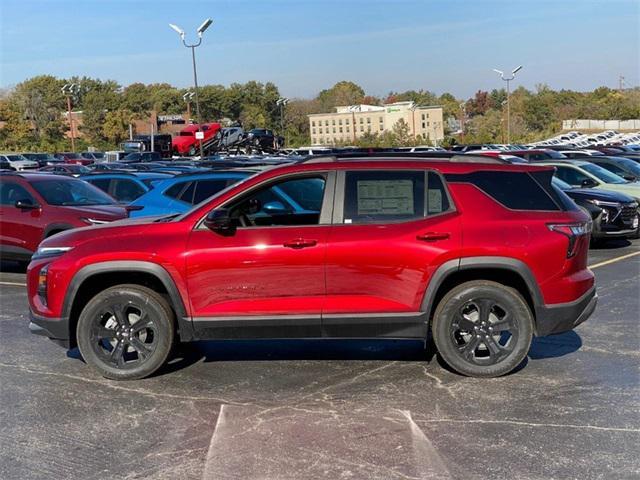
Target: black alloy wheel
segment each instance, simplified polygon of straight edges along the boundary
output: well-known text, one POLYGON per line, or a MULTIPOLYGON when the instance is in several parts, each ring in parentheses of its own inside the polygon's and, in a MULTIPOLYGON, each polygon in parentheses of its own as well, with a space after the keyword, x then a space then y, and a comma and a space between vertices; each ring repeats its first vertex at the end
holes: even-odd
POLYGON ((87 304, 80 315, 77 328, 77 342, 84 359, 104 376, 113 379, 139 379, 150 375, 163 365, 170 353, 174 338, 173 312, 164 298, 153 290, 137 285, 119 285, 105 290, 94 297, 87 304))
POLYGON ((440 354, 444 361, 455 370, 462 374, 477 377, 493 377, 507 374, 520 365, 527 355, 533 336, 533 316, 528 305, 518 291, 499 283, 490 281, 470 281, 457 286, 445 295, 438 305, 434 315, 432 329, 435 343, 440 354))

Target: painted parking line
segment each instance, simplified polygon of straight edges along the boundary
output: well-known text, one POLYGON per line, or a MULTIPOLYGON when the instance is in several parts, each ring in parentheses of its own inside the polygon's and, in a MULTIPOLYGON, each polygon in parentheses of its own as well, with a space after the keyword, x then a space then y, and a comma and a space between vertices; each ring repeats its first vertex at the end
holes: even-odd
POLYGON ((591 265, 589 265, 589 268, 592 269, 598 268, 603 266, 617 262, 635 256, 640 255, 640 252, 635 252, 628 254, 617 257, 601 262, 591 265))
POLYGON ((27 287, 25 286, 27 285, 23 283, 9 282, 0 281, 0 285, 15 286, 27 287))

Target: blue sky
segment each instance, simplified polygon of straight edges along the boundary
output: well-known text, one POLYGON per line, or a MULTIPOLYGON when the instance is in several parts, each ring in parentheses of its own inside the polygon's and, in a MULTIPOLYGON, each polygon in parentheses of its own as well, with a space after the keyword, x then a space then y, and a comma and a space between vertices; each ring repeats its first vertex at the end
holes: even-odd
POLYGON ((190 52, 180 44, 178 35, 167 26, 174 22, 190 34, 207 16, 215 20, 197 51, 200 84, 244 82, 252 79, 275 82, 285 96, 307 98, 343 79, 358 82, 369 94, 382 95, 392 90, 426 89, 441 93, 448 91, 458 96, 470 96, 477 90, 499 87, 501 82, 491 68, 505 70, 524 64, 515 84, 531 88, 542 82, 554 88, 588 90, 601 85, 616 87, 621 74, 630 86, 640 85, 640 0, 507 0, 491 1, 475 0, 421 1, 335 0, 173 1, 99 0, 0 0, 0 86, 7 87, 40 73, 64 77, 75 75, 114 79, 124 85, 136 82, 167 82, 183 88, 192 83, 190 52))

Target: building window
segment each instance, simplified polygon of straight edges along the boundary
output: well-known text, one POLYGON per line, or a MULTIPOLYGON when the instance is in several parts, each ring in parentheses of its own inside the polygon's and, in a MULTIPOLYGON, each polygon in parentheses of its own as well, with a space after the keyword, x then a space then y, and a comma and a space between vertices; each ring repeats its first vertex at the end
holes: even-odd
POLYGON ((425 119, 425 115, 423 112, 422 117, 423 122, 425 119))
POLYGON ((317 143, 317 139, 314 137, 312 137, 312 143, 315 144, 317 143))
POLYGON ((370 132, 371 132, 371 125, 368 125, 367 127, 367 131, 370 132))
POLYGON ((329 121, 327 120, 325 120, 325 126, 328 126, 329 125, 329 121))
POLYGON ((336 129, 337 128, 333 127, 333 133, 336 133, 336 129))
POLYGON ((332 119, 332 125, 335 125, 336 124, 335 119, 332 119))
POLYGON ((339 132, 342 133, 343 132, 343 128, 341 127, 339 127, 339 132))
POLYGON ((381 123, 379 126, 379 130, 382 131, 384 130, 384 125, 381 123))
POLYGON ((348 125, 349 125, 349 121, 348 117, 345 121, 345 124, 348 125))
POLYGON ((426 125, 424 121, 422 123, 422 129, 425 129, 426 127, 426 125))
POLYGON ((316 133, 316 129, 314 127, 312 130, 312 134, 315 134, 316 133))
POLYGON ((360 131, 363 132, 364 132, 364 127, 362 124, 360 127, 360 131))
POLYGON ((323 132, 323 130, 321 126, 319 129, 319 133, 322 134, 323 132))
POLYGON ((359 121, 359 122, 362 126, 363 122, 363 118, 360 118, 359 121))
POLYGON ((340 124, 338 125, 342 125, 342 119, 339 119, 338 123, 340 124))
POLYGON ((312 126, 315 126, 315 121, 312 121, 312 126))
POLYGON ((367 117, 367 124, 370 124, 371 122, 371 118, 369 117, 367 117))
POLYGON ((383 117, 379 117, 379 122, 382 123, 383 123, 384 120, 383 117))
POLYGON ((349 127, 350 126, 346 126, 346 133, 349 133, 350 132, 349 127))
POLYGON ((429 127, 430 126, 430 122, 425 122, 427 123, 427 127, 429 127))

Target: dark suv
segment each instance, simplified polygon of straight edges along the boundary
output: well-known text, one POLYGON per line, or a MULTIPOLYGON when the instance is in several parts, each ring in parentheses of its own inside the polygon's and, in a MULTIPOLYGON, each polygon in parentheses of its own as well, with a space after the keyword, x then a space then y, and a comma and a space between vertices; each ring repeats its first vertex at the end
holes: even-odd
POLYGON ((487 158, 476 164, 455 156, 450 159, 355 158, 347 160, 326 157, 270 168, 239 182, 184 213, 69 231, 44 241, 29 266, 27 276, 32 332, 52 338, 69 347, 78 346, 86 362, 109 379, 137 379, 150 375, 165 363, 176 340, 251 338, 355 338, 426 339, 430 331, 442 358, 457 371, 470 376, 492 377, 509 373, 525 359, 534 335, 542 336, 570 330, 591 316, 596 304, 594 277, 586 262, 592 220, 563 193, 551 185, 553 169, 528 165, 506 165, 487 158), (283 203, 277 190, 302 208, 292 209, 283 203))

